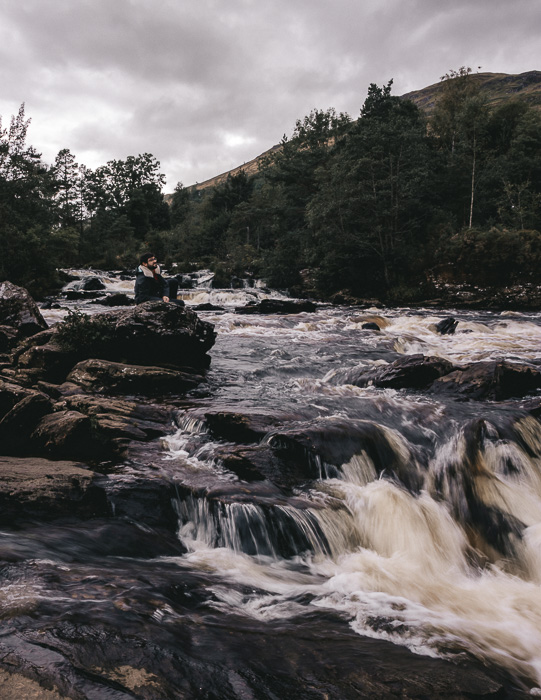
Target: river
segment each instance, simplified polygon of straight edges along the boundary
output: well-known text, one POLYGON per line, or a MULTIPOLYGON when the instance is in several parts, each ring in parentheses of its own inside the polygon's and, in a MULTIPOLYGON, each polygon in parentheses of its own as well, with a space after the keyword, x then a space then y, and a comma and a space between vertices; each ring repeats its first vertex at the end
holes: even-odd
MULTIPOLYGON (((315 313, 283 316, 238 315, 233 307, 265 293, 260 290, 196 290, 183 293, 188 305, 207 301, 224 306, 224 310, 199 312, 218 332, 205 385, 188 396, 151 466, 178 486, 178 547, 153 542, 153 533, 135 523, 38 524, 0 534, 3 567, 0 609, 8 625, 4 637, 24 628, 28 645, 41 636, 48 639, 35 663, 49 669, 56 665, 73 697, 104 698, 143 697, 303 698, 379 696, 359 690, 337 695, 303 679, 303 692, 291 684, 299 635, 312 646, 306 670, 316 666, 316 654, 348 669, 356 648, 364 659, 370 642, 375 658, 397 653, 393 674, 421 662, 439 659, 470 662, 502 673, 518 688, 541 695, 541 427, 520 398, 503 401, 463 401, 419 391, 358 387, 350 380, 361 372, 416 353, 450 360, 455 365, 505 358, 514 363, 541 363, 541 314, 419 309, 362 309, 320 305, 315 313), (321 439, 324 458, 304 449, 304 473, 271 480, 230 468, 235 451, 268 460, 269 448, 283 449, 301 434, 309 446, 321 439), (215 430, 205 416, 210 410, 269 424, 259 437, 235 441, 215 430), (94 674, 77 672, 76 649, 82 635, 96 635, 94 674), (266 685, 245 660, 250 656, 274 666, 275 680, 266 685), (450 314, 459 322, 454 335, 438 335, 435 324, 450 314), (102 685, 107 655, 126 671, 102 685), (358 445, 342 464, 336 457, 352 439, 358 445), (172 649, 182 649, 185 676, 178 670, 172 649), (380 332, 361 328, 374 317, 382 327, 380 332), (211 657, 217 669, 201 671, 211 657), (264 639, 273 639, 273 650, 264 649, 264 639)), ((63 310, 50 310, 45 315, 50 323, 62 318, 63 310)), ((108 288, 118 292, 130 284, 109 279, 108 288)), ((133 456, 126 472, 146 467, 133 456)))

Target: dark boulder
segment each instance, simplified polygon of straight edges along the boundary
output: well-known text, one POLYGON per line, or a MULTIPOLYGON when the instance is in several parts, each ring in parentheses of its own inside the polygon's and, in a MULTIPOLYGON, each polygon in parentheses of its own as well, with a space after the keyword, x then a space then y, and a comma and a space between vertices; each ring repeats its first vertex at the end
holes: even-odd
POLYGON ((274 431, 265 439, 296 479, 312 479, 340 477, 343 466, 353 461, 352 469, 366 469, 366 459, 374 471, 374 475, 385 476, 394 479, 413 492, 417 492, 422 487, 423 478, 414 455, 406 455, 406 444, 402 445, 402 449, 397 449, 395 436, 378 424, 356 419, 329 418, 291 426, 274 431))
POLYGON ((149 366, 128 365, 100 359, 90 359, 78 363, 68 375, 67 381, 78 385, 91 392, 155 395, 173 394, 182 394, 196 387, 203 379, 202 375, 188 373, 176 370, 149 366))
POLYGON ((92 276, 92 277, 83 278, 80 288, 85 291, 89 291, 104 290, 106 289, 106 285, 97 277, 92 276))
POLYGON ((447 335, 454 334, 457 326, 458 325, 458 321, 452 317, 448 317, 440 321, 436 326, 436 330, 439 334, 443 335, 447 335))
POLYGON ((462 368, 458 368, 435 381, 431 387, 431 391, 440 394, 453 394, 462 399, 484 400, 489 399, 500 401, 515 397, 521 397, 533 392, 541 387, 541 371, 536 367, 529 365, 521 365, 502 360, 479 362, 462 368))
POLYGON ((178 283, 178 289, 190 289, 194 287, 194 282, 192 278, 188 275, 178 274, 173 277, 178 283))
POLYGON ((168 478, 153 473, 152 478, 146 477, 132 477, 128 480, 124 475, 109 475, 106 484, 107 497, 113 508, 116 517, 129 519, 133 522, 146 524, 155 527, 163 527, 173 531, 178 527, 178 513, 174 503, 177 496, 174 486, 168 478))
POLYGON ((62 383, 76 363, 91 358, 141 365, 164 366, 179 368, 202 368, 208 366, 210 359, 206 353, 214 344, 216 335, 213 325, 202 320, 190 309, 159 301, 146 303, 127 309, 116 309, 89 317, 69 319, 27 341, 15 353, 18 373, 31 373, 33 383, 40 381, 62 383))
POLYGON ((310 313, 315 312, 317 307, 315 303, 308 301, 300 301, 271 299, 263 299, 258 303, 254 302, 242 307, 236 307, 235 312, 241 314, 287 314, 310 313))
POLYGON ((26 397, 36 393, 32 389, 24 387, 17 383, 6 379, 0 379, 0 420, 19 402, 26 397))
POLYGON ((145 365, 165 365, 207 367, 210 361, 206 353, 214 344, 216 336, 213 325, 200 319, 194 312, 184 306, 157 301, 150 301, 128 309, 116 309, 106 314, 99 314, 93 317, 109 331, 110 341, 104 343, 100 357, 104 359, 117 360, 145 365))
POLYGON ((367 322, 369 323, 364 323, 361 327, 362 329, 367 330, 372 330, 379 331, 381 330, 378 324, 377 324, 373 322, 367 322))
POLYGON ((32 453, 32 449, 30 437, 34 428, 43 417, 53 411, 53 404, 49 397, 36 391, 31 391, 7 412, 0 421, 0 437, 1 453, 6 454, 27 454, 32 453))
POLYGON ((30 371, 34 373, 34 379, 36 383, 41 380, 52 382, 60 382, 64 380, 67 374, 76 362, 80 354, 85 353, 85 346, 67 349, 63 347, 56 341, 56 337, 51 337, 49 342, 42 344, 32 344, 21 347, 22 352, 16 357, 17 371, 18 375, 30 371))
POLYGON ((183 415, 182 420, 186 423, 197 421, 202 421, 214 437, 224 440, 247 444, 259 442, 272 430, 292 421, 304 421, 313 417, 313 413, 308 413, 305 408, 296 413, 279 413, 258 408, 252 409, 247 407, 243 410, 236 410, 227 406, 205 409, 193 409, 183 415))
POLYGON ((0 353, 7 353, 17 344, 18 338, 18 333, 17 329, 11 326, 7 325, 0 325, 0 353))
POLYGON ((362 387, 371 385, 380 388, 387 388, 400 389, 407 388, 416 390, 426 388, 432 384, 435 380, 452 372, 456 368, 449 361, 436 357, 426 357, 421 354, 417 354, 402 357, 388 365, 371 369, 351 370, 342 378, 343 382, 362 387))
POLYGON ((25 289, 17 286, 8 281, 6 281, 0 284, 0 325, 9 326, 16 329, 19 338, 29 337, 47 328, 47 324, 44 319, 37 305, 25 289))
POLYGON ((191 307, 195 311, 221 311, 225 310, 224 307, 210 303, 204 303, 191 307))
POLYGON ((126 294, 120 293, 116 293, 114 294, 110 294, 106 296, 98 298, 91 302, 93 304, 108 306, 112 307, 125 306, 131 306, 135 305, 135 301, 132 297, 128 297, 126 294))

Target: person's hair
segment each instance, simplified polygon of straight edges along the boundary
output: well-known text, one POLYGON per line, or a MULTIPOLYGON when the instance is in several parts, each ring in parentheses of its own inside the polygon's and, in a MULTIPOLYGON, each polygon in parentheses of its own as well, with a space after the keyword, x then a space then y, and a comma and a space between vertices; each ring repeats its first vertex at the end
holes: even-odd
POLYGON ((155 257, 156 256, 152 253, 148 252, 141 255, 139 260, 140 264, 145 263, 145 264, 148 263, 148 260, 155 257))

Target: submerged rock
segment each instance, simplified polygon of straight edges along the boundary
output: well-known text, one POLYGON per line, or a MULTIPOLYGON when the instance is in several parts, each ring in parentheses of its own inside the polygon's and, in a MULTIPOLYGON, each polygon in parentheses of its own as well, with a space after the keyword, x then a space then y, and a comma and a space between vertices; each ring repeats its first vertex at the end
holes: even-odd
POLYGON ((317 307, 315 303, 308 301, 280 300, 275 299, 264 299, 259 302, 250 303, 245 306, 235 308, 235 312, 241 314, 286 314, 309 313, 314 313, 317 307))

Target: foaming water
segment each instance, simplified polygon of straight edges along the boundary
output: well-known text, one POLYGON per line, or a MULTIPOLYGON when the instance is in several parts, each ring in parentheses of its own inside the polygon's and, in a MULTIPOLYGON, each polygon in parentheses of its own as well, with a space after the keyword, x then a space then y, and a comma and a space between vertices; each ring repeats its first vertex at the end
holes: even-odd
POLYGON ((201 312, 201 316, 215 324, 218 335, 207 377, 208 396, 192 399, 195 407, 178 416, 178 430, 165 438, 161 469, 177 486, 178 535, 188 552, 184 556, 166 558, 167 564, 208 576, 205 606, 220 613, 240 615, 263 622, 280 620, 285 628, 303 616, 334 611, 358 634, 389 641, 430 657, 461 658, 465 654, 503 668, 529 684, 541 684, 541 428, 536 417, 527 414, 518 400, 507 404, 463 402, 426 393, 355 386, 347 380, 358 371, 384 366, 404 355, 418 353, 445 358, 457 365, 503 358, 515 363, 541 361, 541 325, 538 315, 460 311, 452 313, 459 322, 454 335, 439 335, 435 325, 450 313, 405 309, 347 309, 320 305, 314 314, 278 316, 238 315, 231 308, 267 293, 263 290, 212 290, 207 287, 182 293, 189 304, 214 303, 226 310, 201 312), (203 413, 216 408, 249 419, 261 412, 276 418, 268 433, 237 443, 213 432, 203 413), (235 469, 239 462, 262 470, 254 477, 235 469), (377 323, 381 331, 362 329, 367 322, 377 323))

